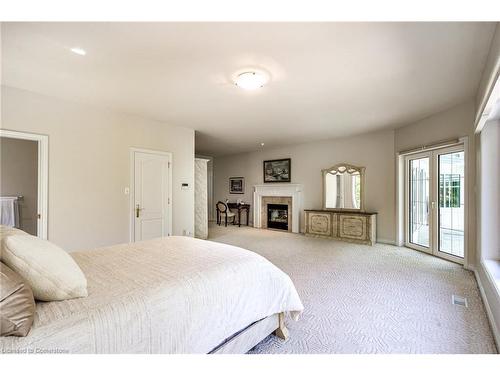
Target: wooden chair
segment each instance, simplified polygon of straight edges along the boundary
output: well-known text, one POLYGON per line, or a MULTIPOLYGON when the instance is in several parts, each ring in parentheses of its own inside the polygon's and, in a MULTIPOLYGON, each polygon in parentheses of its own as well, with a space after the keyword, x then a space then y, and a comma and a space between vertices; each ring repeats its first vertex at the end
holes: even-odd
POLYGON ((217 217, 217 224, 220 225, 222 221, 223 217, 225 221, 225 225, 227 228, 228 218, 231 219, 232 217, 233 226, 235 223, 235 218, 236 214, 230 211, 225 203, 221 201, 220 201, 216 203, 217 217))

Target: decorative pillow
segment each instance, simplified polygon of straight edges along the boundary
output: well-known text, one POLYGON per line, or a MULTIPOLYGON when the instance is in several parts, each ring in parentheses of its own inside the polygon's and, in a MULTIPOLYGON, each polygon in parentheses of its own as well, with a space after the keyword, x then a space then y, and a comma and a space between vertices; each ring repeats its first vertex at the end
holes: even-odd
POLYGON ((7 235, 2 237, 0 258, 7 265, 25 279, 32 289, 35 299, 45 301, 55 301, 87 296, 87 281, 82 271, 70 255, 58 246, 40 238, 26 234, 16 234, 7 235))
POLYGON ((0 262, 0 336, 26 336, 31 328, 34 319, 35 309, 35 303, 32 291, 27 283, 16 273, 4 264, 0 262))
POLYGON ((28 233, 16 228, 7 226, 5 225, 0 225, 0 239, 6 238, 8 236, 17 234, 22 235, 29 235, 28 233))

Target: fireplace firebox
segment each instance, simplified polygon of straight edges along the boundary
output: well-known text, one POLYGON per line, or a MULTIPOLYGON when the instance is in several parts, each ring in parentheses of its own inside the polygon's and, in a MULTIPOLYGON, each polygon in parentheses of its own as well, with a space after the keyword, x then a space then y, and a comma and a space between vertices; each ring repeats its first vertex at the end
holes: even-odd
POLYGON ((268 228, 284 230, 288 231, 288 205, 284 204, 267 204, 267 226, 268 228))

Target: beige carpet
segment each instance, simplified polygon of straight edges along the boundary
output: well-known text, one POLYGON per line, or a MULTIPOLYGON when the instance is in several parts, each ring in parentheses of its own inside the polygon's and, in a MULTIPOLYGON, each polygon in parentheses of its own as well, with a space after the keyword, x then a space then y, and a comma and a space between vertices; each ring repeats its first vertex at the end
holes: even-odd
POLYGON ((373 247, 358 245, 282 232, 230 226, 226 228, 210 225, 209 240, 240 246, 261 254, 291 276, 306 309, 298 322, 288 321, 290 339, 284 343, 272 335, 253 349, 252 353, 496 353, 495 345, 473 273, 453 263, 406 248, 378 244, 373 247), (451 303, 453 293, 468 298, 468 307, 458 306, 451 303))

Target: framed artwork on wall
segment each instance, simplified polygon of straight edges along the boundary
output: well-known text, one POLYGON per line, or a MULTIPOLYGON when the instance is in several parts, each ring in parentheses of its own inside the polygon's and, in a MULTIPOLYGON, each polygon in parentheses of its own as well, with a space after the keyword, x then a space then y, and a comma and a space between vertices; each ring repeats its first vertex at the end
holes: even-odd
POLYGON ((291 182, 291 159, 287 157, 287 159, 267 160, 263 162, 264 183, 283 182, 291 182))
POLYGON ((232 194, 244 194, 244 177, 230 177, 229 180, 229 193, 232 194))

